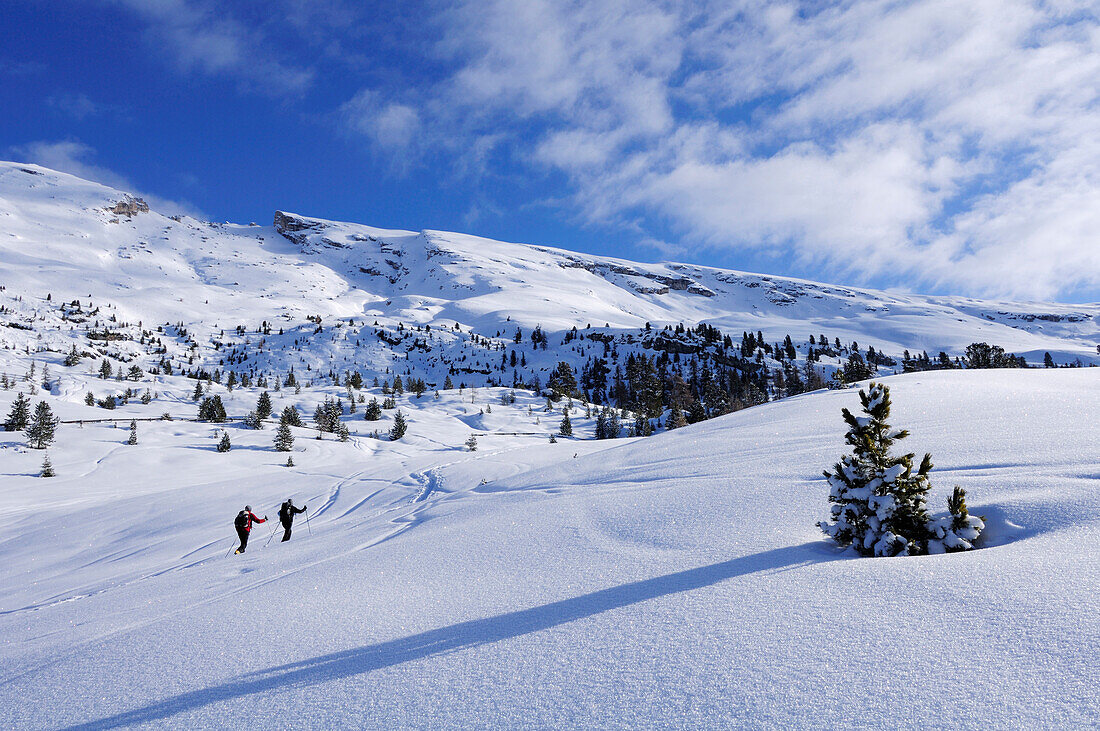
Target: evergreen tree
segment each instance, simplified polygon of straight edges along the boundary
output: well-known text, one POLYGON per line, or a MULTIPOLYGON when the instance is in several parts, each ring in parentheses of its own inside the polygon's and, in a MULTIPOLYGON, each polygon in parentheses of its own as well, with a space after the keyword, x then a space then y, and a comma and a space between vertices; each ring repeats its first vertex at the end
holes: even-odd
POLYGON ((475 435, 471 434, 468 439, 464 443, 466 449, 471 452, 477 451, 478 447, 477 439, 475 435))
POLYGON ((126 443, 129 445, 138 445, 138 440, 137 425, 136 420, 132 419, 130 423, 130 430, 129 437, 126 443))
POLYGON ((105 380, 111 377, 113 370, 110 362, 108 359, 104 358, 100 366, 98 373, 100 378, 105 380))
POLYGON ((453 389, 453 382, 450 376, 451 375, 447 375, 444 382, 443 387, 446 391, 447 390, 453 389))
POLYGON ((911 555, 925 553, 930 535, 925 501, 930 487, 928 474, 932 466, 930 454, 926 454, 914 473, 912 453, 894 457, 889 452, 894 443, 908 436, 908 431, 893 429, 887 421, 891 406, 888 386, 872 382, 866 391, 861 390, 859 394, 865 416, 856 417, 846 408, 841 412, 849 428, 845 440, 854 450, 824 474, 830 486, 831 520, 817 525, 841 546, 852 545, 861 555, 876 556, 911 555))
POLYGON ((390 440, 395 441, 400 439, 406 434, 407 426, 404 415, 400 409, 395 412, 393 425, 390 431, 390 440))
POLYGON ((335 431, 337 438, 342 442, 347 442, 350 438, 350 432, 347 426, 342 422, 338 422, 335 431))
POLYGON ((208 421, 216 423, 222 423, 226 421, 227 415, 224 406, 221 401, 220 396, 215 395, 213 396, 204 398, 199 408, 198 417, 199 421, 208 421))
POLYGON ((561 420, 559 432, 561 436, 573 436, 573 428, 567 411, 561 420))
POLYGON ((88 392, 84 399, 84 403, 88 406, 94 406, 96 402, 95 398, 93 393, 88 392))
POLYGON ((1045 351, 1044 356, 1044 367, 1051 368, 1055 367, 1055 363, 1050 353, 1045 351))
POLYGON ((288 452, 292 450, 294 440, 290 428, 289 424, 284 422, 280 424, 274 438, 274 447, 276 451, 284 452, 288 452))
POLYGON ((56 474, 51 463, 48 452, 44 456, 43 462, 41 468, 40 477, 47 478, 56 476, 56 474))
POLYGON ((303 426, 299 412, 292 406, 285 406, 280 417, 280 425, 286 425, 298 427, 303 426))
POLYGON ((5 422, 5 431, 21 431, 26 428, 29 420, 29 416, 30 404, 29 400, 22 392, 18 392, 5 422))
POLYGON ((680 428, 687 425, 687 420, 683 412, 678 406, 674 404, 671 409, 666 421, 666 428, 669 430, 680 428))
POLYGON ((192 400, 197 401, 204 396, 204 393, 201 381, 196 380, 195 388, 192 394, 192 400))
POLYGON ((59 419, 55 417, 47 402, 41 401, 36 406, 34 412, 25 429, 29 447, 36 449, 46 449, 54 440, 59 419))
POLYGON ((64 360, 64 365, 70 367, 77 365, 81 361, 81 356, 77 349, 75 344, 74 344, 64 360))
POLYGON ((965 500, 965 491, 959 486, 955 486, 952 495, 947 501, 949 516, 930 522, 931 537, 928 542, 928 553, 932 554, 970 550, 985 526, 982 519, 969 515, 965 500))
POLYGON ((258 414, 254 409, 247 414, 244 420, 244 425, 248 428, 256 430, 259 430, 263 428, 263 423, 258 414))
POLYGON ((220 453, 224 453, 230 451, 232 447, 231 441, 227 431, 223 430, 221 438, 215 450, 220 453))
POLYGON ((364 410, 364 420, 371 421, 376 421, 381 418, 382 412, 382 408, 377 399, 373 397, 364 410))
POLYGON ((272 404, 270 395, 267 391, 263 391, 259 396, 255 413, 260 420, 269 418, 272 412, 272 404))

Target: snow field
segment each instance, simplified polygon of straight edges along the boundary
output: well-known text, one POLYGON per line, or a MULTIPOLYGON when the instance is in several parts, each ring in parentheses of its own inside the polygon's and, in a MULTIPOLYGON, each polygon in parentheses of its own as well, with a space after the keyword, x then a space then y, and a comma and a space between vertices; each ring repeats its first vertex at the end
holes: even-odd
MULTIPOLYGON (((548 442, 542 437, 487 435, 475 454, 459 447, 469 431, 452 393, 409 409, 408 443, 298 439, 292 471, 269 448, 271 432, 232 431, 234 451, 215 454, 208 424, 144 423, 138 447, 120 447, 126 430, 86 426, 58 434, 69 446, 52 450, 60 478, 19 477, 41 461, 4 442, 0 505, 12 518, 0 546, 3 585, 17 587, 0 611, 0 723, 9 727, 112 728, 143 724, 187 728, 256 723, 285 727, 885 727, 1085 727, 1100 721, 1094 673, 1100 638, 1100 602, 1096 597, 1100 521, 1095 419, 1100 387, 1093 371, 929 372, 891 378, 895 425, 912 431, 904 449, 932 452, 935 512, 957 482, 967 488, 971 512, 988 518, 987 548, 972 553, 896 559, 856 559, 825 542, 813 523, 828 514, 823 471, 845 451, 840 408, 858 404, 855 391, 810 393, 643 440, 548 442), (224 558, 234 512, 246 501, 269 516, 287 494, 310 504, 312 536, 300 517, 291 543, 263 546, 269 524, 259 525, 246 555, 224 558), (43 489, 43 509, 27 510, 20 494, 43 489)), ((527 418, 526 410, 492 405, 504 427, 527 418)))

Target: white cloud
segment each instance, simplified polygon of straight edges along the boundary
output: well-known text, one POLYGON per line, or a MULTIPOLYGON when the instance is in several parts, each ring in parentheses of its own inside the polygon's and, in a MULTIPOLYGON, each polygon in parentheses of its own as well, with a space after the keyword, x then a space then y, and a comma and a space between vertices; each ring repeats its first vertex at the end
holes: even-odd
POLYGON ((207 217, 190 202, 172 200, 138 190, 123 176, 109 169, 90 162, 95 155, 95 150, 87 145, 75 140, 37 141, 9 149, 14 158, 86 179, 139 196, 146 200, 152 208, 167 215, 189 215, 201 220, 207 217))
POLYGON ((110 0, 130 10, 145 21, 150 42, 157 50, 168 53, 180 71, 230 76, 239 80, 250 88, 276 94, 293 94, 302 92, 313 83, 314 73, 311 69, 284 62, 274 55, 260 28, 254 24, 247 25, 234 19, 230 13, 232 5, 207 3, 202 0, 110 0))
POLYGON ((363 89, 341 107, 341 113, 347 128, 370 139, 372 143, 384 149, 394 151, 406 151, 415 141, 420 128, 420 119, 417 110, 407 105, 383 100, 381 94, 374 90, 363 89))
POLYGON ((843 2, 826 6, 756 0, 689 4, 641 0, 469 2, 450 8, 443 17, 448 29, 439 49, 457 68, 425 104, 434 119, 470 144, 485 135, 504 136, 517 160, 570 176, 574 203, 587 219, 626 227, 640 216, 664 220, 683 235, 684 245, 777 252, 861 279, 990 295, 1049 297, 1100 287, 1099 207, 1100 151, 1093 141, 1100 126, 1100 26, 1093 4, 1034 0, 939 0, 843 2))

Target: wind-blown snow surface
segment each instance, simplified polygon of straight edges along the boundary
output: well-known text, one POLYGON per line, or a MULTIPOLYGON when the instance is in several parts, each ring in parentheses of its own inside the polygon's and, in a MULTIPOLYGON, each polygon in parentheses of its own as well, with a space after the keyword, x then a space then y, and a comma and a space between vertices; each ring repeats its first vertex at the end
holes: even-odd
MULTIPOLYGON (((204 727, 607 727, 1082 727, 1100 724, 1096 661, 1100 647, 1100 456, 1097 451, 1100 384, 1094 370, 937 372, 891 377, 895 424, 912 430, 906 449, 933 452, 937 511, 954 483, 966 486, 972 511, 987 518, 987 548, 967 554, 867 560, 831 548, 813 525, 828 512, 822 471, 845 451, 840 408, 858 406, 856 391, 813 392, 646 439, 547 443, 544 437, 485 435, 476 454, 455 448, 470 432, 469 418, 499 419, 499 433, 528 418, 524 405, 464 416, 456 391, 420 409, 409 399, 410 436, 397 444, 356 437, 350 444, 298 438, 292 470, 269 448, 271 432, 233 431, 234 451, 216 455, 211 425, 143 421, 139 446, 123 446, 125 429, 63 426, 54 480, 33 479, 42 453, 15 448, 19 435, 3 435, 0 508, 6 522, 0 544, 0 726, 29 728, 204 727), (259 525, 247 555, 226 557, 233 513, 246 501, 270 516, 288 494, 311 506, 310 525, 299 519, 292 542, 264 544, 271 524, 259 525)), ((13 392, 0 392, 5 411, 13 392)))

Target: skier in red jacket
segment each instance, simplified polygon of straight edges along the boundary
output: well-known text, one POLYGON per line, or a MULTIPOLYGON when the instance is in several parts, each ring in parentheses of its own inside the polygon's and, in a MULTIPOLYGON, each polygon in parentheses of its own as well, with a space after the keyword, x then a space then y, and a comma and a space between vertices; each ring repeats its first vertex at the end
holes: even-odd
POLYGON ((266 522, 267 516, 261 519, 251 512, 251 505, 246 505, 244 509, 238 513, 234 521, 234 525, 241 542, 240 546, 234 553, 239 554, 245 552, 250 531, 253 523, 261 523, 266 522))

